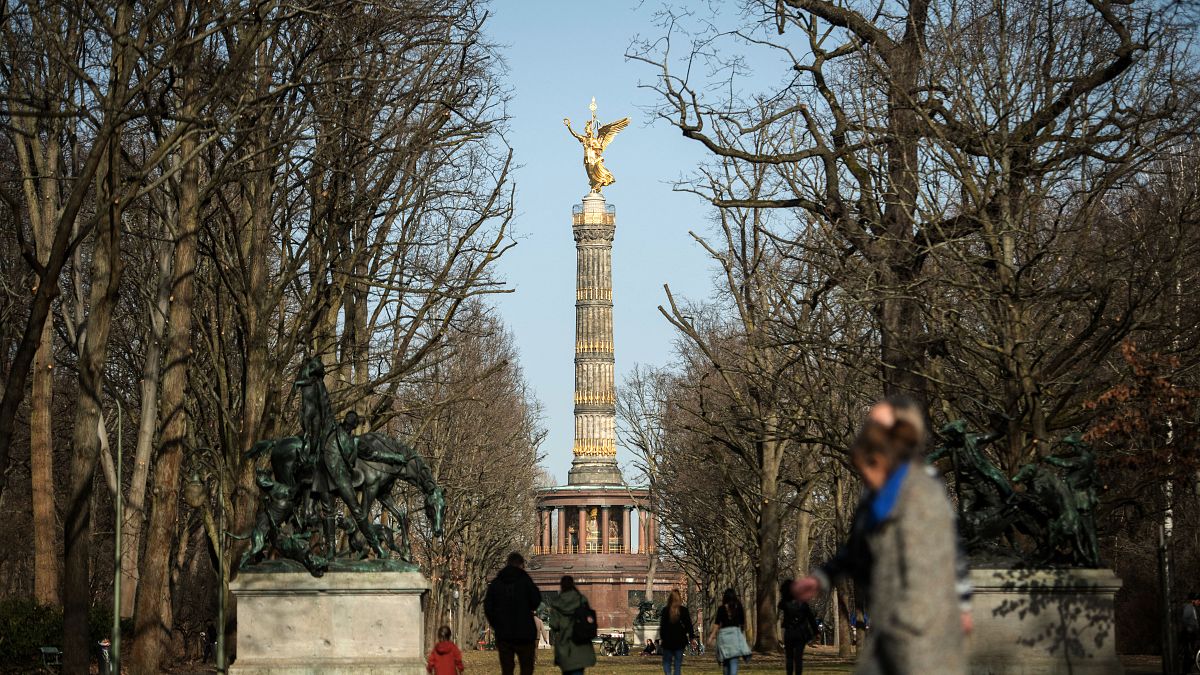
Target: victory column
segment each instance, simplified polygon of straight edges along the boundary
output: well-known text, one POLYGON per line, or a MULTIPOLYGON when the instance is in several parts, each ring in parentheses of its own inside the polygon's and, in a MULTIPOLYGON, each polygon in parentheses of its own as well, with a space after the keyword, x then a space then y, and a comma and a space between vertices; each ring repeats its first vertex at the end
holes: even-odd
POLYGON ((597 121, 595 98, 582 135, 574 131, 568 118, 563 123, 584 148, 583 163, 591 190, 572 210, 572 231, 577 251, 574 422, 573 460, 566 485, 538 490, 540 537, 528 571, 542 590, 554 589, 562 574, 571 574, 579 588, 588 598, 603 632, 620 632, 640 643, 656 634, 656 626, 635 620, 647 586, 647 571, 655 569, 651 587, 657 597, 682 584, 682 576, 677 568, 663 560, 652 566, 649 561, 657 556, 654 515, 649 511, 648 489, 625 485, 616 460, 612 247, 615 231, 615 209, 607 204, 600 190, 614 183, 614 176, 605 168, 603 153, 616 135, 631 123, 628 117, 601 126, 597 121))

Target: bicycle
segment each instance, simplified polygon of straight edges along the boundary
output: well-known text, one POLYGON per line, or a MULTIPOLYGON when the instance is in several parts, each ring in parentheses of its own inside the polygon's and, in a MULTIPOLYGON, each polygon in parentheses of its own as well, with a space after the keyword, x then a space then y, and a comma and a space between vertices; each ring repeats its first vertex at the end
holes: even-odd
POLYGON ((628 644, 623 634, 606 634, 601 637, 601 653, 605 656, 627 656, 629 652, 628 644))

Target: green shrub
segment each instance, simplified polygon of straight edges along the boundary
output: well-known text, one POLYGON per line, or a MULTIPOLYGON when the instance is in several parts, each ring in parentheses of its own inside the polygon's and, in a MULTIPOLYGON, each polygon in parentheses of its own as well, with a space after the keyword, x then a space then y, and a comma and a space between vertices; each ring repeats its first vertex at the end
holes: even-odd
MULTIPOLYGON (((27 672, 30 667, 35 667, 41 664, 40 648, 45 646, 62 647, 63 624, 63 613, 60 607, 40 605, 30 600, 0 600, 0 671, 13 672, 27 672)), ((89 651, 98 652, 97 641, 111 636, 111 605, 96 605, 90 609, 88 619, 90 636, 89 651)), ((122 636, 132 633, 132 621, 124 618, 121 623, 122 636)))
POLYGON ((0 600, 0 663, 6 668, 17 667, 24 665, 39 664, 41 659, 39 648, 45 646, 61 647, 63 624, 63 612, 59 607, 39 605, 31 600, 14 600, 0 600))

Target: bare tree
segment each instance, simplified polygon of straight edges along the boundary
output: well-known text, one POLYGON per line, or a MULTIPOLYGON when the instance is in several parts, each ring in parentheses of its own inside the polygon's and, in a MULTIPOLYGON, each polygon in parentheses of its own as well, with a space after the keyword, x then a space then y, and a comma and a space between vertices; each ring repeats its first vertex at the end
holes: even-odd
POLYGON ((671 52, 686 18, 664 13, 667 38, 634 46, 631 57, 654 65, 659 75, 653 87, 663 95, 658 115, 727 163, 771 168, 778 177, 767 194, 709 195, 714 205, 793 209, 829 235, 830 243, 861 263, 852 275, 833 269, 829 277, 872 308, 878 329, 880 375, 887 391, 907 391, 925 399, 929 387, 922 366, 931 339, 924 321, 922 283, 937 274, 928 261, 978 244, 1002 246, 995 234, 1036 226, 1021 214, 1042 195, 1070 191, 1101 193, 1194 127, 1193 70, 1184 56, 1186 39, 1171 15, 1139 3, 1073 2, 1051 6, 1034 3, 919 2, 897 13, 888 8, 814 0, 789 0, 779 3, 747 2, 750 25, 726 30, 716 27, 696 36, 682 61, 671 52), (740 61, 720 48, 730 40, 778 54, 792 65, 793 76, 778 90, 742 98, 716 93, 739 91, 740 61), (757 140, 765 133, 787 141, 764 149, 757 140), (728 79, 706 79, 704 66, 728 79))

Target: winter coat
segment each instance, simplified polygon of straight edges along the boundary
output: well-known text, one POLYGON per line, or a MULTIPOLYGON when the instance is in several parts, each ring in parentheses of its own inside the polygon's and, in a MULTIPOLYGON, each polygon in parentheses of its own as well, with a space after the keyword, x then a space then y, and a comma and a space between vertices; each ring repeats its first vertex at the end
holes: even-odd
POLYGON ((427 672, 436 675, 456 675, 465 669, 460 651, 452 641, 439 641, 428 656, 427 665, 427 672))
POLYGON ((932 673, 955 675, 966 674, 966 661, 957 592, 955 585, 957 544, 953 512, 942 481, 927 474, 919 464, 910 464, 896 471, 879 493, 863 500, 855 513, 850 538, 830 562, 814 573, 827 591, 833 579, 850 576, 866 597, 873 626, 855 672, 859 675, 874 675, 878 673, 932 673), (889 507, 880 509, 878 496, 887 493, 894 501, 889 507))
POLYGON ((802 646, 808 643, 817 632, 818 628, 814 614, 808 604, 791 599, 780 604, 781 614, 784 632, 784 643, 789 646, 802 646))
POLYGON ((669 617, 668 607, 663 608, 660 617, 659 639, 661 650, 676 650, 685 648, 691 638, 695 637, 695 632, 688 608, 680 605, 678 619, 679 620, 672 622, 669 617))
POLYGON ((538 638, 534 617, 534 612, 542 602, 541 593, 530 577, 523 569, 513 566, 507 566, 500 571, 489 585, 484 602, 485 615, 494 632, 497 641, 518 644, 534 643, 538 638))
POLYGON ((587 602, 587 598, 575 589, 558 595, 549 605, 551 610, 549 621, 555 657, 554 662, 564 672, 579 670, 595 665, 596 659, 593 644, 578 645, 571 639, 575 610, 587 602))

